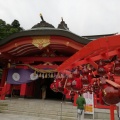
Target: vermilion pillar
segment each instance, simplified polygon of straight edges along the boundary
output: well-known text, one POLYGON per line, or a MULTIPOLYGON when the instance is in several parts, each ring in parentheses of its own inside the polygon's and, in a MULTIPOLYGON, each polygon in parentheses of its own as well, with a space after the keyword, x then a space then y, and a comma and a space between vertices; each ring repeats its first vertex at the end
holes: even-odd
POLYGON ((19 96, 24 98, 26 96, 26 92, 27 84, 21 84, 20 94, 21 95, 19 96))
POLYGON ((0 98, 1 100, 5 100, 6 90, 6 81, 2 89, 0 98))
POLYGON ((1 100, 5 100, 5 97, 7 93, 6 84, 7 76, 8 72, 8 68, 4 68, 6 69, 3 69, 1 81, 1 85, 2 89, 1 94, 1 100))
POLYGON ((110 120, 115 120, 114 117, 114 105, 110 105, 110 120))

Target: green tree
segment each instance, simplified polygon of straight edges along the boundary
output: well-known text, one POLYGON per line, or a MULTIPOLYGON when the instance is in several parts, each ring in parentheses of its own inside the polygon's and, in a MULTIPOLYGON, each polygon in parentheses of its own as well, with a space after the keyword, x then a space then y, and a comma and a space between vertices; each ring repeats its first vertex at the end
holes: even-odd
POLYGON ((5 33, 6 29, 5 26, 6 28, 6 22, 1 19, 0 20, 0 39, 1 39, 5 37, 5 33))
POLYGON ((20 31, 16 28, 11 28, 9 32, 10 34, 15 33, 20 31))
POLYGON ((4 20, 0 19, 0 40, 1 40, 7 37, 12 34, 23 30, 22 26, 21 28, 20 25, 20 24, 18 20, 14 20, 11 24, 6 24, 6 22, 4 20))
POLYGON ((18 32, 24 29, 21 27, 20 28, 20 24, 18 20, 14 20, 11 25, 14 29, 15 27, 17 31, 15 32, 18 32))
POLYGON ((18 20, 15 20, 11 23, 12 27, 17 28, 21 27, 20 26, 20 24, 18 20))

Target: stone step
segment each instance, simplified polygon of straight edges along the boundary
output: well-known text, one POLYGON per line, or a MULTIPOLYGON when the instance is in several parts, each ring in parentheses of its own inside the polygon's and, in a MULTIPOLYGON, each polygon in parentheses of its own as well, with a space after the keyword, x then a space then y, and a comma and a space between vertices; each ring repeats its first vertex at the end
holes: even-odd
MULTIPOLYGON (((61 120, 60 118, 62 117, 62 120, 72 120, 76 120, 77 116, 77 114, 76 114, 73 116, 67 115, 62 113, 62 114, 61 116, 61 113, 57 114, 51 114, 45 113, 47 114, 43 113, 39 113, 33 112, 35 113, 31 112, 21 112, 15 111, 3 110, 2 113, 9 114, 23 115, 33 116, 40 117, 45 118, 43 117, 55 119, 57 120, 60 119, 61 120)), ((92 115, 87 116, 86 114, 85 117, 87 119, 89 119, 87 118, 92 119, 92 115)))
MULTIPOLYGON (((40 111, 53 112, 51 111, 56 112, 61 112, 61 109, 55 109, 53 108, 54 109, 44 108, 45 109, 38 108, 34 109, 36 108, 31 108, 27 107, 29 108, 26 108, 22 107, 24 108, 14 107, 16 108, 12 107, 7 107, 8 110, 13 110, 26 111, 38 111, 42 112, 40 111)), ((76 113, 77 111, 77 109, 73 110, 74 109, 62 109, 62 112, 66 113, 67 112, 72 113, 76 113)))
MULTIPOLYGON (((36 111, 38 110, 34 111, 29 111, 31 110, 27 111, 25 110, 21 110, 17 109, 19 110, 11 109, 5 109, 1 111, 3 112, 7 112, 7 113, 9 112, 13 113, 11 112, 22 113, 24 112, 30 114, 28 113, 33 114, 31 113, 39 114, 43 114, 52 115, 56 115, 60 116, 61 114, 61 112, 59 111, 43 111, 45 110, 41 111, 36 111)), ((62 115, 65 116, 75 117, 76 115, 76 113, 68 112, 63 112, 62 110, 62 115)))
MULTIPOLYGON (((61 103, 61 101, 42 100, 37 100, 17 99, 15 100, 8 100, 2 101, 2 103, 6 103, 9 105, 4 109, 2 111, 3 113, 16 114, 20 114, 35 116, 47 117, 48 118, 57 119, 61 117, 61 106, 62 104, 62 115, 63 119, 67 120, 67 119, 71 120, 77 117, 76 113, 77 115, 77 109, 74 105, 73 107, 73 103, 63 102, 61 103)), ((94 118, 96 119, 103 119, 108 120, 106 119, 110 120, 110 111, 105 109, 94 109, 95 111, 94 118)), ((92 119, 93 117, 93 115, 85 114, 85 118, 90 119, 92 119)), ((114 116, 117 118, 117 115, 114 116)), ((116 115, 116 110, 115 113, 116 115)))
POLYGON ((4 110, 8 108, 8 104, 4 103, 5 102, 0 102, 0 112, 1 114, 2 110, 4 110))
MULTIPOLYGON (((40 117, 31 116, 27 115, 19 115, 13 114, 9 114, 5 113, 7 114, 0 113, 0 119, 3 120, 77 120, 77 118, 64 118, 62 117, 61 119, 61 116, 58 117, 54 119, 54 118, 40 117)), ((108 120, 106 119, 93 119, 96 120, 108 120)), ((86 120, 92 120, 90 119, 83 119, 86 120)))
MULTIPOLYGON (((52 108, 56 109, 60 109, 61 107, 61 105, 57 106, 51 105, 53 106, 48 105, 44 105, 44 107, 42 104, 42 106, 38 104, 39 105, 31 105, 19 104, 21 105, 15 104, 10 104, 9 102, 9 107, 13 107, 16 108, 14 107, 24 108, 22 107, 27 108, 29 107, 30 109, 31 107, 40 108, 45 109, 43 108, 54 109, 52 108), (16 105, 17 105, 17 106, 16 107, 16 105), (48 106, 49 106, 49 107, 48 108, 48 106)), ((71 109, 76 110, 76 107, 70 106, 71 107, 67 107, 67 106, 63 104, 62 107, 63 110, 64 108, 67 109, 71 109)))
MULTIPOLYGON (((37 115, 33 113, 32 114, 26 114, 26 113, 16 114, 16 112, 13 113, 12 114, 14 114, 14 115, 20 115, 19 119, 22 116, 25 115, 25 116, 29 116, 30 118, 32 118, 32 115, 33 117, 40 117, 40 120, 77 120, 77 117, 66 117, 66 116, 53 116, 51 115, 51 116, 48 116, 48 115, 47 116, 43 114, 39 114, 39 115, 38 114, 37 115), (30 116, 31 116, 31 117, 30 116)), ((105 119, 94 119, 94 120, 111 120, 106 118, 105 119)), ((85 120, 92 120, 92 118, 91 119, 86 117, 85 117, 85 120)), ((8 113, 5 113, 5 114, 8 114, 8 113)), ((116 118, 115 120, 117 120, 116 118)), ((25 120, 26 120, 26 119, 25 120)), ((31 119, 32 120, 32 119, 31 119)))

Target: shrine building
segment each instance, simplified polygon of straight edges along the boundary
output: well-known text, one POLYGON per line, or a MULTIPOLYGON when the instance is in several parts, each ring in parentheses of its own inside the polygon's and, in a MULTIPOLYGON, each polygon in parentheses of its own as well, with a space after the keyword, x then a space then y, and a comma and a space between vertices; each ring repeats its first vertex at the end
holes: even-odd
POLYGON ((78 51, 91 41, 98 38, 106 36, 111 36, 115 34, 101 35, 85 36, 81 36, 77 35, 70 31, 67 25, 63 19, 61 21, 57 28, 50 24, 45 21, 41 15, 41 21, 32 27, 31 29, 22 31, 18 33, 13 34, 8 37, 7 38, 0 41, 0 71, 1 75, 0 82, 0 93, 1 95, 10 96, 14 96, 30 98, 36 98, 41 99, 42 95, 41 94, 41 90, 42 86, 46 85, 47 90, 46 97, 48 99, 62 99, 63 96, 62 93, 57 93, 53 92, 50 88, 50 84, 53 82, 54 78, 57 73, 57 69, 56 68, 66 60, 78 51))

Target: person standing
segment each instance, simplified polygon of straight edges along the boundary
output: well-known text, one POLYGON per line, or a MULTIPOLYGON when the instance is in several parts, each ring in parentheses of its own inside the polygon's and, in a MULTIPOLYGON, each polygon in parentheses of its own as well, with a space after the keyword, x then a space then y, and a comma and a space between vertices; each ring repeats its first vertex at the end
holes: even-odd
POLYGON ((117 110, 118 120, 120 120, 120 102, 116 104, 117 110))
POLYGON ((84 120, 84 111, 86 103, 86 101, 84 97, 83 98, 82 94, 79 94, 79 96, 76 101, 77 107, 77 116, 78 120, 84 120))
POLYGON ((42 99, 45 99, 46 97, 46 92, 47 86, 45 85, 43 85, 41 89, 42 89, 42 99))

